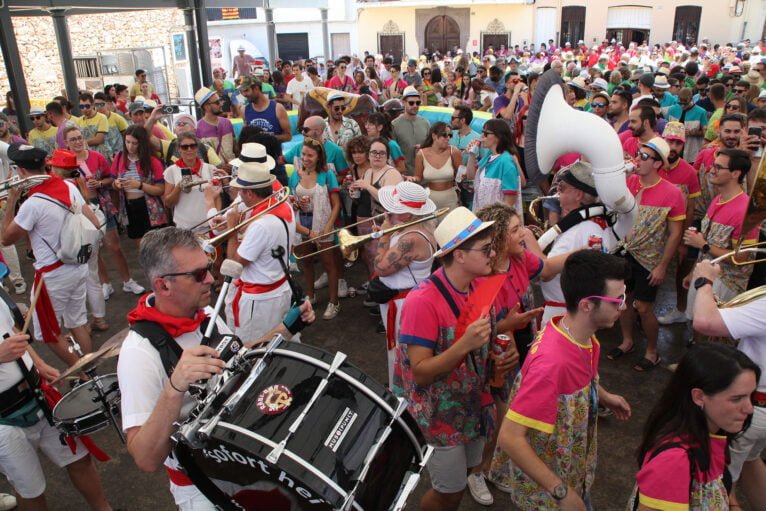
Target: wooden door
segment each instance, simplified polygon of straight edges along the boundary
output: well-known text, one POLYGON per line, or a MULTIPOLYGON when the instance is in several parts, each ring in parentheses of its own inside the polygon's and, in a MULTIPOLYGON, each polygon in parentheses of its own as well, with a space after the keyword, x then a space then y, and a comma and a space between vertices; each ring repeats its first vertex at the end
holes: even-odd
POLYGON ((404 38, 402 34, 392 34, 382 35, 379 35, 379 51, 382 55, 391 54, 395 63, 401 62, 404 44, 404 38))
POLYGON ((440 15, 433 18, 427 25, 425 31, 425 46, 432 52, 438 50, 442 53, 452 51, 454 47, 460 47, 460 30, 456 21, 448 15, 440 15))

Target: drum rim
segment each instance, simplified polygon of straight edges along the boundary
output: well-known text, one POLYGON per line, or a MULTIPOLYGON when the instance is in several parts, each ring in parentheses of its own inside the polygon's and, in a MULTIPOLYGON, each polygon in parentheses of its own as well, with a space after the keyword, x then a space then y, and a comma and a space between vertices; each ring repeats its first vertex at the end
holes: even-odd
MULTIPOLYGON (((118 381, 116 372, 103 375, 97 376, 93 379, 76 387, 62 397, 54 406, 52 410, 52 419, 58 424, 73 424, 77 421, 90 418, 98 414, 103 414, 108 419, 108 413, 100 407, 92 411, 74 418, 61 418, 56 416, 56 410, 60 409, 60 405, 69 403, 69 401, 65 401, 68 396, 73 395, 82 387, 88 385, 97 380, 106 379, 113 376, 115 381, 118 381)), ((121 393, 117 397, 117 399, 121 399, 121 393)), ((110 405, 114 405, 118 403, 110 402, 110 405)))
MULTIPOLYGON (((380 406, 387 414, 390 418, 394 416, 394 409, 387 402, 364 385, 358 380, 344 371, 339 369, 335 375, 355 387, 380 406)), ((271 355, 278 354, 308 362, 326 371, 330 369, 330 364, 321 361, 299 352, 277 348, 271 352, 271 355)), ((396 421, 402 428, 412 444, 416 447, 414 450, 417 454, 419 462, 422 462, 424 457, 423 450, 427 445, 425 441, 421 444, 418 440, 410 427, 400 415, 396 421)), ((262 350, 265 352, 265 348, 259 348, 250 352, 262 350)))
MULTIPOLYGON (((314 475, 327 485, 340 496, 345 500, 348 496, 348 492, 341 488, 338 484, 288 448, 285 448, 282 454, 314 475)), ((259 434, 246 429, 234 424, 225 421, 217 423, 219 426, 252 438, 272 449, 273 449, 279 444, 259 434)), ((354 508, 360 511, 365 511, 358 502, 354 501, 354 508)), ((264 457, 263 461, 267 462, 264 457)), ((276 466, 270 463, 271 466, 276 466)))

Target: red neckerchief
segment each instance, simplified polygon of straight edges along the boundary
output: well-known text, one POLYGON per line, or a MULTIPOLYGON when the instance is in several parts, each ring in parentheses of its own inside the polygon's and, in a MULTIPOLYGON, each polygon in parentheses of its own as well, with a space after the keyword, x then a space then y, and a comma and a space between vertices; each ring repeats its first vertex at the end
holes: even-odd
MULTIPOLYGON (((286 202, 283 203, 271 211, 270 213, 288 222, 293 221, 293 211, 291 206, 286 202)), ((275 200, 273 196, 269 201, 261 201, 262 203, 251 211, 249 217, 251 217, 273 205, 275 200)), ((272 187, 273 193, 278 191, 283 187, 278 181, 274 181, 272 187)))
POLYGON ((153 301, 153 294, 146 294, 140 298, 135 309, 130 312, 127 317, 130 325, 143 320, 155 322, 159 325, 174 338, 193 331, 197 330, 202 322, 207 316, 202 309, 198 310, 194 318, 183 318, 170 316, 161 312, 147 302, 151 296, 153 301))
POLYGON ((40 184, 33 187, 29 190, 28 195, 30 197, 36 193, 41 193, 59 201, 66 205, 68 208, 72 206, 70 195, 70 190, 63 179, 57 176, 50 175, 50 178, 40 184))
POLYGON ((608 228, 608 225, 605 217, 601 216, 596 216, 588 219, 600 227, 605 230, 608 228))
POLYGON ((200 158, 197 158, 195 162, 194 167, 191 168, 192 175, 197 176, 199 176, 200 169, 203 162, 200 158))

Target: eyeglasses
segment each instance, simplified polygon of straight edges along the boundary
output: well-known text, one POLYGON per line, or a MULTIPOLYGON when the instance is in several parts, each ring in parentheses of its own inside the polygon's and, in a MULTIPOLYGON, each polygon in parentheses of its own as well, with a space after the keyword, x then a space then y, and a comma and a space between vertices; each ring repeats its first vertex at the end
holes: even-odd
POLYGON ((593 108, 603 108, 607 107, 607 103, 593 103, 591 104, 593 108))
POLYGON ((653 156, 648 153, 641 151, 639 151, 638 154, 639 158, 643 161, 647 161, 648 159, 652 159, 657 160, 657 158, 653 156))
POLYGON ((79 108, 82 110, 87 110, 91 109, 92 104, 79 104, 79 108))
POLYGON ((715 163, 714 162, 711 166, 711 169, 716 171, 725 170, 731 170, 731 168, 727 167, 723 167, 715 163))
POLYGON ((69 143, 76 142, 80 142, 84 140, 84 138, 81 134, 80 136, 72 137, 70 137, 67 139, 69 143))
POLYGON ((335 105, 337 106, 333 106, 332 109, 334 112, 338 112, 343 110, 343 106, 341 105, 335 105))
POLYGON ((618 309, 624 309, 626 305, 626 296, 622 295, 616 298, 612 297, 601 296, 595 295, 586 297, 582 300, 598 300, 616 304, 618 305, 618 309))
POLYGON ((159 276, 163 278, 167 277, 190 276, 198 283, 202 283, 205 279, 213 267, 213 263, 209 262, 205 267, 186 272, 170 273, 159 276))
POLYGON ((430 76, 431 74, 431 72, 429 71, 425 71, 421 74, 424 76, 430 76))
POLYGON ((98 108, 103 107, 107 104, 104 102, 97 102, 93 104, 95 105, 94 106, 98 108))
POLYGON ((198 145, 197 143, 191 143, 189 144, 179 144, 180 149, 185 150, 197 149, 198 145))
POLYGON ((469 251, 475 251, 482 252, 485 257, 489 258, 493 249, 491 241, 490 243, 488 243, 482 247, 478 248, 463 248, 457 247, 462 250, 469 251))
POLYGON ((369 152, 369 156, 371 157, 380 158, 387 157, 387 152, 383 151, 378 151, 370 150, 369 152))
POLYGON ((421 105, 421 101, 407 101, 408 105, 412 106, 419 105, 417 106, 421 105))
POLYGON ((494 133, 490 131, 484 130, 482 132, 483 137, 484 136, 494 135, 494 133))

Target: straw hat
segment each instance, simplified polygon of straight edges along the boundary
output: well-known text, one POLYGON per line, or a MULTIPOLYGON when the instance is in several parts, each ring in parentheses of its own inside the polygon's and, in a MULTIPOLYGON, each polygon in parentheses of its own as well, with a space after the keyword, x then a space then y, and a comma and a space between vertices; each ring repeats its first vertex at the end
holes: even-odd
POLYGON ((411 97, 415 97, 419 99, 420 97, 420 92, 413 86, 407 86, 404 90, 402 95, 403 99, 405 99, 411 97))
POLYGON ((436 257, 441 257, 447 254, 472 237, 494 224, 494 222, 483 222, 476 217, 471 211, 464 207, 458 207, 446 215, 434 232, 435 239, 441 248, 433 255, 436 257))
POLYGON ((750 70, 747 75, 741 78, 746 81, 752 85, 756 85, 757 87, 761 87, 765 81, 758 71, 754 70, 750 70))
POLYGON ((195 94, 195 100, 199 107, 201 107, 217 92, 214 90, 212 90, 206 87, 201 87, 195 94))
POLYGON ((653 87, 660 89, 666 89, 670 88, 670 84, 669 84, 667 79, 664 75, 660 75, 655 77, 653 87))
POLYGON ((410 213, 414 215, 425 215, 434 212, 436 208, 435 203, 429 198, 430 190, 421 186, 416 183, 407 181, 403 181, 396 185, 381 187, 378 192, 378 200, 383 207, 389 212, 398 214, 405 213, 410 213))
POLYGON ((244 163, 250 162, 264 164, 267 166, 269 171, 276 166, 275 160, 269 155, 266 152, 265 145, 254 143, 246 143, 242 145, 239 157, 229 161, 229 164, 234 167, 238 167, 244 163))
POLYGON ((641 144, 643 147, 647 147, 655 151, 660 157, 666 167, 669 165, 667 157, 670 151, 669 146, 665 140, 659 137, 654 137, 645 143, 641 144))
MULTIPOLYGON (((248 189, 253 189, 271 187, 276 177, 269 172, 275 167, 275 162, 273 158, 266 153, 266 149, 263 145, 255 143, 244 144, 237 165, 237 177, 232 180, 230 186, 235 188, 248 189)), ((231 165, 235 165, 233 161, 231 165)))

